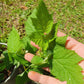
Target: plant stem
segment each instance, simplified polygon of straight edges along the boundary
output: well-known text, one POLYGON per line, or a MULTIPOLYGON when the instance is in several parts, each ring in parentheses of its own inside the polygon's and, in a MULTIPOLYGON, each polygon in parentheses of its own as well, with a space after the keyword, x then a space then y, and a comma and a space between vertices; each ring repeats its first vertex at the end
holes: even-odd
POLYGON ((7 44, 5 43, 1 43, 0 41, 0 45, 6 45, 7 47, 7 44))

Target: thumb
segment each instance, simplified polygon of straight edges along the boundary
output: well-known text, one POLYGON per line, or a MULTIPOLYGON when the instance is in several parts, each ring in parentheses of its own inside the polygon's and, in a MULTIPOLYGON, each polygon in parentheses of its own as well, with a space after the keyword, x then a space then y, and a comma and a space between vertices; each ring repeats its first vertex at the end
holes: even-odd
POLYGON ((32 80, 36 82, 39 82, 41 84, 66 84, 66 82, 62 82, 57 79, 54 78, 49 76, 43 75, 33 71, 31 71, 28 73, 28 77, 32 80))

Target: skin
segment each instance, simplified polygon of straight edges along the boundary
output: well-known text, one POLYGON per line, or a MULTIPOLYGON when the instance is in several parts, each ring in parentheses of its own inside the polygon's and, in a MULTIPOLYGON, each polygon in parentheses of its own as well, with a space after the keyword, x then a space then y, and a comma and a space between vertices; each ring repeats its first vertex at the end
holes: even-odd
MULTIPOLYGON (((57 79, 54 78, 49 76, 43 75, 33 71, 32 71, 28 73, 28 77, 32 80, 36 82, 39 82, 41 84, 67 84, 67 82, 66 81, 62 82, 57 79)), ((66 46, 64 46, 68 49, 73 50, 80 56, 84 58, 84 44, 81 43, 70 37, 68 37, 66 42, 66 46)), ((25 54, 25 59, 30 62, 31 62, 31 58, 32 59, 34 55, 30 53, 26 53, 28 54, 25 54)), ((84 76, 84 60, 80 62, 79 61, 79 65, 82 67, 83 71, 81 71, 84 76)), ((57 34, 57 36, 60 36, 58 37, 63 36, 67 35, 59 31, 57 34)), ((40 47, 31 41, 31 44, 38 49, 40 49, 40 47)), ((48 67, 44 67, 46 68, 42 68, 49 72, 49 68, 48 67)))

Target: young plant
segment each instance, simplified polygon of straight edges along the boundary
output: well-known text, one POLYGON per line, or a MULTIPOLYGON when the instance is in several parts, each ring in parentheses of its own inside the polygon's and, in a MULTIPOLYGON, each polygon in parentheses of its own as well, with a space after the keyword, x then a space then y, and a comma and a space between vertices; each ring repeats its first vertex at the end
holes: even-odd
POLYGON ((50 71, 50 74, 48 75, 51 75, 56 78, 60 80, 61 81, 67 81, 67 84, 84 84, 83 77, 82 72, 81 74, 82 68, 77 63, 84 59, 79 56, 73 51, 69 50, 65 48, 65 44, 66 42, 67 36, 61 37, 57 37, 57 32, 58 24, 60 23, 55 23, 54 25, 52 15, 51 13, 50 15, 43 1, 41 0, 38 7, 34 9, 32 13, 28 18, 28 19, 25 24, 25 26, 26 36, 21 39, 17 31, 13 26, 13 29, 10 34, 7 45, 8 46, 7 50, 8 50, 9 61, 13 64, 17 66, 19 65, 23 65, 24 69, 24 72, 20 74, 16 77, 16 84, 23 84, 30 80, 27 77, 27 73, 32 70, 35 71, 40 72, 38 73, 46 74, 42 67, 49 67, 50 71), (31 61, 31 63, 27 62, 24 58, 25 51, 27 51, 31 53, 35 54, 35 55, 31 61), (36 54, 37 50, 37 49, 33 47, 30 43, 30 41, 36 42, 34 43, 40 46, 40 50, 38 50, 38 54, 36 54))

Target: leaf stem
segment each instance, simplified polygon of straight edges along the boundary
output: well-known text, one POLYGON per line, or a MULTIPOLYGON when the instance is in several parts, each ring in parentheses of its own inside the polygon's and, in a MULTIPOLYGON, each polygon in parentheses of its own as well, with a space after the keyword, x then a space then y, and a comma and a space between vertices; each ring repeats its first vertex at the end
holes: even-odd
POLYGON ((7 46, 7 43, 1 43, 0 41, 0 45, 4 45, 7 46))

